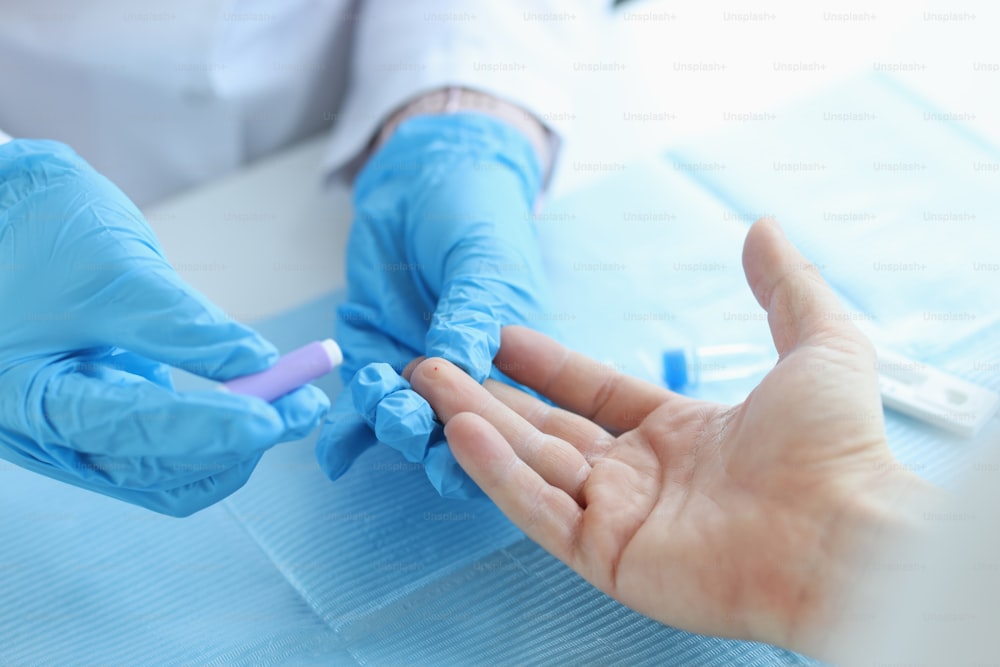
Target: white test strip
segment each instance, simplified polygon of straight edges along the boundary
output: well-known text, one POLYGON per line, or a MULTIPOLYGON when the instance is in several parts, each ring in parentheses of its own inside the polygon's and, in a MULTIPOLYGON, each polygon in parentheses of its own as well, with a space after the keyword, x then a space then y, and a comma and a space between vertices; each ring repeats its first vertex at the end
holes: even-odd
POLYGON ((877 349, 879 385, 884 406, 968 438, 974 437, 992 417, 1000 406, 1000 395, 987 389, 956 377, 928 365, 883 349, 877 349))

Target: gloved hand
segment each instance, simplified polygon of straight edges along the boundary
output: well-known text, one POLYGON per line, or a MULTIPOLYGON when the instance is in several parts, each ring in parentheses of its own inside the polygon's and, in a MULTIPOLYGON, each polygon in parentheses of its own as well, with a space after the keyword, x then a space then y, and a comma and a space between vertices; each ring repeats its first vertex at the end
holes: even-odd
POLYGON ((399 374, 407 363, 421 354, 447 358, 481 383, 491 374, 493 358, 499 347, 501 325, 518 323, 545 330, 547 295, 532 213, 541 184, 541 171, 532 145, 517 129, 484 114, 462 114, 416 116, 401 124, 360 173, 354 191, 355 218, 347 249, 348 296, 338 312, 338 339, 346 355, 341 371, 346 386, 326 421, 317 446, 318 462, 331 479, 339 478, 362 452, 380 441, 400 451, 410 462, 422 462, 432 484, 445 497, 471 497, 482 493, 454 460, 431 408, 399 374))
POLYGON ((276 350, 255 332, 235 322, 182 281, 167 262, 152 231, 127 197, 64 144, 50 141, 19 140, 0 146, 0 314, 0 457, 47 476, 170 515, 185 516, 217 501, 243 486, 263 452, 278 442, 301 438, 319 423, 329 406, 328 398, 315 387, 306 387, 269 404, 255 398, 214 391, 177 393, 173 390, 167 364, 219 381, 262 370, 277 360, 276 350))

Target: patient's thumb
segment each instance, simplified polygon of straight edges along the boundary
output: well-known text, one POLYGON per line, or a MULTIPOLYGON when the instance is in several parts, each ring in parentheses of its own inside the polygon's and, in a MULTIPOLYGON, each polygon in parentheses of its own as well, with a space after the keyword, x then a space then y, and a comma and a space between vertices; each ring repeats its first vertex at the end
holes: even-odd
POLYGON ((839 334, 860 338, 860 333, 849 320, 838 298, 813 264, 789 241, 776 221, 769 218, 762 218, 752 225, 746 237, 743 252, 743 264, 747 280, 757 300, 768 313, 768 321, 777 350, 782 355, 811 339, 839 334))

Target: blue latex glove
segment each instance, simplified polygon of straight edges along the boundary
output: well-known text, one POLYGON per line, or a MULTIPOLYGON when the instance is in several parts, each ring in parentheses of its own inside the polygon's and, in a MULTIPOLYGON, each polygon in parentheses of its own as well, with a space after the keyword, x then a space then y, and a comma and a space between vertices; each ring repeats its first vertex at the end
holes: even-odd
POLYGON ((328 398, 315 387, 305 387, 271 404, 258 399, 214 391, 177 393, 173 389, 167 364, 219 381, 265 369, 277 359, 276 350, 256 333, 232 320, 182 281, 167 262, 152 231, 128 198, 65 145, 48 141, 16 140, 0 147, 0 362, 0 457, 47 476, 170 515, 183 516, 215 503, 244 484, 263 452, 278 442, 303 437, 319 423, 329 406, 328 398))
POLYGON ((398 373, 419 355, 441 356, 455 363, 481 383, 496 370, 491 365, 499 346, 501 325, 518 323, 545 330, 547 295, 532 210, 541 185, 540 167, 532 146, 518 130, 481 113, 417 116, 401 124, 383 147, 370 160, 356 180, 354 195, 355 218, 347 250, 348 297, 338 313, 338 339, 346 353, 342 371, 345 387, 326 422, 316 449, 320 465, 332 480, 342 475, 361 453, 379 441, 399 450, 410 461, 423 463, 431 483, 445 497, 472 497, 481 493, 453 458, 431 408, 398 373))

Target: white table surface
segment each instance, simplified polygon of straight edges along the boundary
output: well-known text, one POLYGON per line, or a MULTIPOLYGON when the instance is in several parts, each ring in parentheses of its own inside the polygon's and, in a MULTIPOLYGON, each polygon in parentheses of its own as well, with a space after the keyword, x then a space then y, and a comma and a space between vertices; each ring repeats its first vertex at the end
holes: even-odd
POLYGON ((344 249, 350 225, 350 193, 345 185, 324 183, 319 166, 326 136, 320 135, 249 166, 219 180, 151 205, 143 211, 163 245, 168 258, 183 278, 236 319, 246 324, 268 318, 321 296, 344 285, 344 249))

